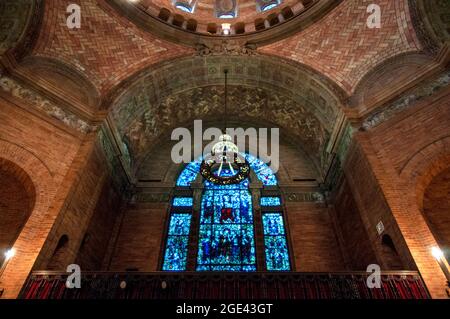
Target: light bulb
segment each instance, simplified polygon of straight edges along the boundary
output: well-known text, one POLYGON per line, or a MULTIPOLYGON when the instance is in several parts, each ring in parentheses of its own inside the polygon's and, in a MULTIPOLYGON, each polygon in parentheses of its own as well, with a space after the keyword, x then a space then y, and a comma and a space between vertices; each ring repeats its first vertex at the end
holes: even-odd
POLYGON ((223 23, 222 26, 222 31, 223 35, 229 35, 231 31, 231 24, 229 23, 223 23))
POLYGON ((442 250, 435 246, 431 248, 431 252, 434 258, 438 260, 439 260, 443 257, 443 253, 442 250))
POLYGON ((15 254, 15 250, 13 249, 9 249, 9 250, 5 252, 5 256, 6 260, 8 260, 12 258, 15 254))

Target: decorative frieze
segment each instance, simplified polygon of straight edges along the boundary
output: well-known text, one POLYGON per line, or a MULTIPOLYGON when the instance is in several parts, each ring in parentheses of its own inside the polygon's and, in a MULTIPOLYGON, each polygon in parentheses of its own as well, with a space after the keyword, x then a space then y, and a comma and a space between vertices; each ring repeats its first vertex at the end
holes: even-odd
POLYGON ((450 71, 447 71, 446 73, 434 80, 416 88, 408 93, 404 95, 391 104, 382 108, 374 113, 373 113, 363 122, 362 127, 367 130, 372 128, 391 118, 401 112, 413 106, 417 102, 421 100, 434 94, 439 91, 443 88, 449 85, 450 81, 450 71))
POLYGON ((96 126, 90 124, 71 113, 58 106, 49 100, 43 97, 36 92, 26 88, 21 85, 16 81, 6 76, 0 76, 0 89, 17 98, 25 100, 37 110, 46 114, 51 117, 56 119, 62 122, 66 125, 76 130, 85 134, 96 130, 96 126))
POLYGON ((197 55, 202 57, 207 56, 211 56, 218 55, 216 56, 231 55, 240 55, 249 56, 257 54, 256 47, 255 45, 243 44, 226 41, 221 42, 213 43, 209 45, 203 44, 196 44, 195 48, 197 55))
POLYGON ((324 195, 318 192, 301 192, 297 193, 288 193, 284 196, 286 201, 289 202, 317 202, 321 203, 325 201, 324 195))

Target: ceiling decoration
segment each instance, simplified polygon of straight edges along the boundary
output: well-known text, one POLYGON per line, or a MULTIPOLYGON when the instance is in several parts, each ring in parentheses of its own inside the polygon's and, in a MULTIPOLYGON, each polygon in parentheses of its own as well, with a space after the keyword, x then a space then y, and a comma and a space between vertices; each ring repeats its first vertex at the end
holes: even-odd
POLYGON ((450 39, 450 2, 446 0, 437 0, 433 1, 423 0, 409 0, 409 6, 415 30, 423 45, 426 50, 433 55, 437 54, 442 46, 450 39))
POLYGON ((199 44, 214 46, 217 41, 221 41, 224 37, 231 38, 240 46, 250 44, 259 46, 268 43, 290 36, 318 21, 338 4, 341 0, 242 0, 238 1, 232 0, 143 0, 133 1, 111 0, 99 0, 115 10, 119 15, 127 18, 142 30, 158 35, 160 38, 193 47, 199 44))
POLYGON ((224 107, 222 115, 224 122, 221 135, 218 142, 212 146, 211 153, 205 155, 201 163, 200 170, 201 175, 207 180, 215 184, 224 185, 238 184, 247 179, 250 173, 250 166, 245 156, 240 153, 237 145, 233 143, 233 138, 226 133, 227 127, 227 118, 229 115, 227 111, 228 101, 228 69, 224 69, 225 80, 224 87, 224 107))
MULTIPOLYGON (((173 128, 182 126, 187 127, 192 125, 194 119, 217 119, 217 114, 221 114, 223 104, 224 86, 212 86, 196 88, 166 97, 160 103, 154 104, 147 103, 147 109, 141 116, 133 118, 130 124, 118 128, 120 136, 128 142, 131 155, 137 167, 152 146, 157 143, 160 135, 173 128)), ((229 86, 229 101, 228 112, 233 121, 246 121, 250 119, 273 125, 272 127, 279 127, 287 130, 298 139, 298 143, 305 152, 315 159, 318 166, 320 166, 322 153, 330 135, 317 118, 305 107, 275 91, 268 91, 260 88, 239 86, 229 86)))
POLYGON ((137 29, 120 23, 121 18, 114 15, 115 11, 107 6, 101 7, 99 2, 95 0, 84 0, 80 3, 82 15, 81 28, 70 30, 63 22, 67 19, 66 8, 69 2, 61 0, 54 0, 46 2, 46 11, 36 46, 33 51, 33 55, 58 59, 86 75, 100 92, 104 93, 123 80, 139 70, 164 60, 169 60, 175 57, 192 54, 192 49, 163 41, 148 33, 141 32, 137 29))
POLYGON ((319 74, 301 65, 293 65, 285 61, 262 56, 253 56, 249 57, 239 56, 232 57, 220 56, 212 56, 208 57, 185 58, 172 61, 157 68, 146 70, 133 79, 125 86, 116 91, 114 95, 109 97, 108 105, 112 105, 111 116, 123 136, 123 128, 128 127, 133 119, 140 117, 153 105, 160 103, 165 97, 195 88, 214 85, 223 85, 224 78, 223 71, 226 67, 229 71, 229 85, 240 85, 257 87, 269 92, 276 91, 306 107, 322 124, 328 131, 332 130, 341 108, 341 102, 345 97, 340 89, 319 74))
POLYGON ((2 0, 0 3, 0 55, 4 53, 7 50, 14 47, 23 35, 26 30, 27 25, 34 7, 34 1, 30 0, 2 0))
POLYGON ((382 9, 382 27, 378 29, 370 29, 365 26, 368 15, 366 11, 368 2, 364 0, 342 1, 335 9, 319 22, 293 36, 286 40, 271 44, 260 49, 261 52, 294 60, 310 66, 333 80, 338 84, 350 95, 363 76, 373 68, 387 59, 406 52, 421 52, 422 46, 415 33, 409 13, 408 0, 380 0, 376 2, 382 9))

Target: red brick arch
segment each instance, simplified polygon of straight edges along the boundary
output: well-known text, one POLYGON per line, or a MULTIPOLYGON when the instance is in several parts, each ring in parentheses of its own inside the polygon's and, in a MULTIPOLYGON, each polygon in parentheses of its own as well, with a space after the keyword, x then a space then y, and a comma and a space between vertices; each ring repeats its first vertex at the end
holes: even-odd
POLYGON ((433 178, 450 166, 450 136, 447 136, 433 142, 424 147, 411 156, 400 172, 405 191, 403 195, 407 202, 407 214, 410 225, 411 233, 407 234, 410 248, 421 274, 425 281, 430 292, 434 298, 447 298, 444 288, 446 280, 444 274, 440 269, 437 263, 431 255, 430 251, 431 247, 439 245, 423 213, 423 199, 426 190, 433 178))
POLYGON ((408 184, 408 189, 415 190, 414 194, 416 197, 416 202, 420 211, 423 211, 423 196, 428 186, 434 178, 446 169, 450 167, 450 136, 447 136, 432 143, 424 147, 413 155, 402 169, 400 175, 408 184))
POLYGON ((56 192, 52 174, 48 168, 42 161, 29 151, 18 145, 0 139, 0 157, 3 162, 7 162, 26 174, 31 181, 35 191, 34 205, 29 218, 14 243, 13 247, 17 254, 9 261, 0 279, 0 287, 4 289, 4 293, 2 298, 13 298, 17 296, 22 285, 31 270, 37 256, 48 231, 52 224, 47 213, 51 202, 56 192))

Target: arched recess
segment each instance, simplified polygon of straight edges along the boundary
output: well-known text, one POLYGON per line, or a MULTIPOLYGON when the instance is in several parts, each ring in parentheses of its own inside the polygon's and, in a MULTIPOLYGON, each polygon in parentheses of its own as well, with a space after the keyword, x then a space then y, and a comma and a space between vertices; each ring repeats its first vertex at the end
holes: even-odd
POLYGON ((24 170, 12 162, 4 159, 0 157, 0 246, 0 264, 2 264, 4 257, 4 253, 13 246, 15 241, 21 232, 33 209, 36 196, 34 185, 30 178, 24 170))
POLYGON ((109 108, 108 120, 112 123, 111 129, 118 140, 122 154, 128 153, 126 149, 120 145, 127 145, 133 165, 130 173, 133 175, 144 159, 146 151, 158 142, 158 136, 168 129, 184 126, 187 121, 192 125, 194 119, 212 120, 223 117, 224 77, 224 69, 228 69, 230 119, 242 122, 243 118, 259 121, 273 122, 271 127, 287 128, 296 133, 297 144, 301 144, 305 152, 312 158, 319 171, 326 172, 329 163, 326 148, 335 129, 337 119, 342 115, 342 104, 347 96, 336 84, 307 66, 287 60, 260 54, 253 56, 233 56, 227 55, 179 58, 150 67, 133 75, 116 87, 103 102, 102 108, 109 108))
POLYGON ((422 53, 410 52, 397 55, 382 62, 365 75, 358 83, 353 93, 348 102, 349 107, 356 108, 365 108, 376 102, 388 89, 390 93, 397 87, 405 85, 410 79, 414 79, 421 70, 432 62, 432 58, 422 53))
POLYGON ((98 109, 100 101, 100 94, 97 89, 87 76, 73 66, 69 64, 52 57, 34 56, 26 56, 20 63, 18 67, 21 73, 24 73, 30 79, 66 102, 70 102, 75 105, 78 105, 85 110, 93 114, 98 109))
POLYGON ((4 292, 2 298, 15 298, 18 294, 23 284, 31 270, 41 248, 52 225, 52 221, 55 217, 48 214, 50 204, 56 193, 56 188, 52 174, 45 164, 32 153, 20 146, 0 139, 0 157, 4 161, 8 161, 14 164, 26 173, 30 180, 35 190, 34 206, 28 219, 14 243, 13 248, 16 252, 14 257, 10 259, 0 279, 4 292))
POLYGON ((448 163, 449 166, 432 179, 425 191, 423 202, 423 213, 431 230, 439 245, 448 261, 450 262, 450 160, 448 163))
POLYGON ((47 266, 47 270, 53 270, 64 271, 66 266, 67 266, 65 262, 66 257, 68 250, 69 241, 69 237, 65 234, 60 237, 60 238, 49 261, 47 266))
POLYGON ((429 290, 434 297, 444 298, 447 297, 444 289, 446 280, 444 275, 436 261, 432 256, 431 252, 431 248, 439 244, 430 227, 424 214, 424 196, 426 191, 432 180, 442 172, 449 167, 450 159, 450 135, 441 139, 435 141, 424 147, 411 156, 400 172, 401 182, 404 189, 402 195, 406 202, 407 219, 398 221, 400 223, 405 224, 406 229, 413 229, 413 231, 404 234, 404 238, 408 245, 415 262, 429 290))

